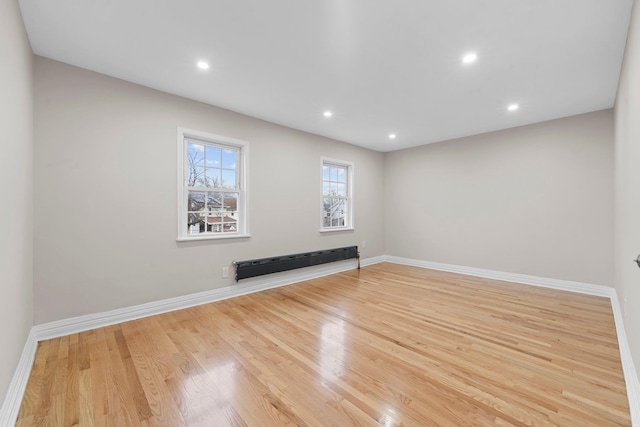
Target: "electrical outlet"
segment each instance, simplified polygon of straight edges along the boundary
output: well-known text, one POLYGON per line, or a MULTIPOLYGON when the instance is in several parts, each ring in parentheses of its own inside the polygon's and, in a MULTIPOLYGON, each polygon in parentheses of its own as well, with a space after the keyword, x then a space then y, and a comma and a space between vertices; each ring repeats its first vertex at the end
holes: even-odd
POLYGON ((366 248, 366 241, 363 240, 362 243, 362 248, 366 248))
POLYGON ((223 267, 222 270, 222 278, 228 278, 229 276, 229 267, 223 267))

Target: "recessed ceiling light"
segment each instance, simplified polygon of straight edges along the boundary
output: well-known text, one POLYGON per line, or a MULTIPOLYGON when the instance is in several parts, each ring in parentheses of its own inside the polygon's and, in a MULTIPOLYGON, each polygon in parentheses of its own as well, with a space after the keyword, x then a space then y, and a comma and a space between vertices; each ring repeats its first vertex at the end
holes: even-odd
POLYGON ((469 53, 465 55, 464 55, 462 59, 462 62, 465 64, 470 64, 476 61, 477 59, 477 54, 475 53, 469 53))
POLYGON ((203 61, 198 61, 197 64, 198 68, 205 70, 209 69, 209 64, 207 62, 203 61))
POLYGON ((510 104, 508 107, 508 111, 512 111, 511 112, 515 111, 519 109, 519 105, 514 103, 515 104, 510 104))
POLYGON ((326 111, 323 113, 324 117, 328 118, 332 117, 333 113, 330 111, 326 111))
POLYGON ((390 135, 389 133, 389 139, 396 139, 396 135, 395 133, 391 133, 390 135))

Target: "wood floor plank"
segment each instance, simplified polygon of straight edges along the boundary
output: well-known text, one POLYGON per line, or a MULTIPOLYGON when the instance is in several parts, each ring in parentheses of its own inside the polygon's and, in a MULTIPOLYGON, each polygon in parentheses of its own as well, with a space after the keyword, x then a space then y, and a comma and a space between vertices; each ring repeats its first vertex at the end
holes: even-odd
POLYGON ((93 405, 91 377, 88 369, 79 370, 79 412, 78 417, 80 426, 93 426, 95 418, 93 405))
POLYGON ((66 381, 64 394, 65 400, 65 412, 64 425, 73 426, 77 426, 79 423, 79 382, 78 353, 78 334, 74 334, 69 337, 67 353, 67 381, 66 381))
POLYGON ((605 298, 393 264, 384 263, 253 294, 102 328, 40 343, 16 426, 261 426, 596 426, 631 426, 615 326, 609 300, 605 298))

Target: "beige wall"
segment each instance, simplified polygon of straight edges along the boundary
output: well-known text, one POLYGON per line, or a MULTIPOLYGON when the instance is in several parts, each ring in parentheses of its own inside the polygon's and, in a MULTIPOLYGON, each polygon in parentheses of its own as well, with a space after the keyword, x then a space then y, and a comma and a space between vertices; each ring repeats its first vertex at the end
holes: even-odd
POLYGON ((33 227, 33 182, 32 177, 33 159, 33 98, 32 89, 33 73, 32 68, 33 56, 23 25, 17 1, 9 0, 0 2, 0 107, 0 192, 2 199, 0 206, 0 322, 3 326, 0 349, 0 403, 4 400, 6 391, 18 361, 33 320, 32 285, 33 227))
POLYGON ((612 286, 613 174, 613 118, 611 109, 558 120, 408 149, 387 154, 385 161, 385 245, 387 254, 414 259, 612 286))
POLYGON ((615 244, 615 286, 623 311, 625 328, 636 368, 640 373, 640 307, 640 270, 631 260, 636 258, 640 252, 640 83, 638 79, 640 72, 640 6, 637 0, 634 6, 631 25, 628 35, 623 67, 618 90, 615 109, 615 209, 616 213, 615 244))
POLYGON ((366 240, 363 258, 383 255, 383 154, 283 127, 132 84, 36 56, 35 65, 35 254, 34 279, 36 324, 199 292, 232 284, 231 279, 221 279, 221 269, 235 260, 358 244, 366 240), (176 243, 176 135, 178 126, 250 141, 249 174, 251 239, 184 243, 176 243), (320 234, 320 156, 355 162, 355 232, 320 234))

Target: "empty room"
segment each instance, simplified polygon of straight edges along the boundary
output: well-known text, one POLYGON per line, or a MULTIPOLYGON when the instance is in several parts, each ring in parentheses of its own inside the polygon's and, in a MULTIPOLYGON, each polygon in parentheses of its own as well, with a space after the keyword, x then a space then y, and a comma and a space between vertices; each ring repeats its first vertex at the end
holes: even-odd
POLYGON ((640 183, 640 6, 636 0, 501 0, 301 1, 1 0, 0 5, 0 227, 0 426, 640 426, 640 183))

